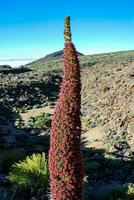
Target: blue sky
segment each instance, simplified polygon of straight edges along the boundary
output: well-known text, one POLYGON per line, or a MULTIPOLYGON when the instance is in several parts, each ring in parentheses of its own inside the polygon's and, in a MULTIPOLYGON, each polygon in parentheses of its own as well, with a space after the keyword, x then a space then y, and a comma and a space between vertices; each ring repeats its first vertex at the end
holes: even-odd
POLYGON ((113 51, 134 49, 134 1, 132 0, 83 0, 0 0, 0 62, 6 62, 12 59, 26 62, 30 59, 36 59, 54 51, 62 49, 64 45, 63 36, 63 30, 64 18, 67 14, 71 16, 71 23, 73 38, 75 44, 78 51, 86 54, 90 54, 113 51))

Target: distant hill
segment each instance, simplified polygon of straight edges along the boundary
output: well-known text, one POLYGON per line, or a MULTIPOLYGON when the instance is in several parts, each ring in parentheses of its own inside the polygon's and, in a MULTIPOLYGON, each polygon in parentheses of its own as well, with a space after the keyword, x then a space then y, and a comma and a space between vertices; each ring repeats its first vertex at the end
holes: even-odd
MULTIPOLYGON (((33 64, 37 63, 50 61, 55 60, 62 59, 63 57, 63 50, 59 50, 61 51, 57 51, 47 55, 44 57, 30 63, 30 65, 33 64)), ((77 52, 77 55, 79 56, 83 56, 85 55, 79 52, 77 52)))
MULTIPOLYGON (((134 50, 131 50, 127 51, 123 51, 115 52, 105 53, 90 55, 84 55, 81 53, 77 52, 77 53, 79 57, 81 67, 89 67, 96 64, 104 61, 105 62, 110 62, 110 63, 114 61, 121 62, 126 62, 130 60, 130 61, 134 61, 134 50)), ((25 66, 31 69, 41 70, 50 71, 57 71, 61 70, 62 66, 63 55, 63 51, 62 50, 50 54, 44 57, 34 61, 34 62, 29 63, 25 66)))

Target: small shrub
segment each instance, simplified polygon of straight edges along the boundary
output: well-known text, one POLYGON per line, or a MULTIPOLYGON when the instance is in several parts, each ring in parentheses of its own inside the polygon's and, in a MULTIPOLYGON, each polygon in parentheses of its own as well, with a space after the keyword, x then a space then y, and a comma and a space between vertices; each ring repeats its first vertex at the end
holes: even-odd
POLYGON ((114 186, 109 189, 103 198, 103 200, 133 200, 134 198, 134 186, 132 185, 126 185, 124 186, 114 186))
POLYGON ((93 161, 89 161, 89 159, 84 159, 84 171, 88 173, 89 171, 94 170, 100 170, 101 168, 101 164, 99 162, 93 161))
POLYGON ((46 126, 46 127, 50 126, 51 119, 50 118, 50 114, 46 113, 41 113, 41 114, 35 117, 35 125, 34 123, 35 128, 42 128, 46 126))
POLYGON ((105 163, 105 167, 112 169, 116 169, 122 167, 123 163, 121 159, 120 158, 116 158, 115 156, 109 154, 105 154, 105 160, 106 158, 105 163))
POLYGON ((18 163, 15 163, 12 167, 11 171, 8 177, 9 180, 16 186, 20 188, 31 188, 29 187, 36 188, 42 188, 47 189, 48 183, 48 179, 49 175, 48 170, 48 162, 46 158, 45 153, 41 153, 43 154, 34 154, 30 156, 27 156, 26 159, 18 163))
POLYGON ((51 118, 49 113, 40 113, 38 116, 34 117, 30 117, 27 121, 26 123, 25 121, 25 128, 43 128, 48 127, 46 128, 50 127, 51 122, 51 118))
POLYGON ((111 187, 107 192, 104 197, 104 200, 125 200, 125 196, 127 191, 125 190, 127 189, 121 186, 115 186, 117 187, 113 186, 115 187, 111 187))
POLYGON ((86 117, 82 117, 82 124, 84 128, 89 128, 90 119, 86 117))
POLYGON ((107 152, 111 152, 111 148, 112 150, 114 146, 120 146, 121 142, 122 142, 121 138, 113 138, 115 139, 111 139, 107 145, 107 152))
POLYGON ((34 126, 34 117, 29 117, 27 121, 25 123, 25 128, 33 128, 34 126))
POLYGON ((83 187, 82 192, 83 190, 82 194, 83 192, 83 200, 89 200, 89 193, 88 186, 89 188, 88 181, 89 177, 88 176, 84 176, 83 181, 83 187))
POLYGON ((130 199, 132 197, 134 200, 134 185, 133 184, 129 184, 125 187, 127 187, 127 193, 129 196, 130 199))
POLYGON ((21 121, 22 120, 18 119, 14 122, 14 126, 19 129, 20 127, 21 129, 21 121))

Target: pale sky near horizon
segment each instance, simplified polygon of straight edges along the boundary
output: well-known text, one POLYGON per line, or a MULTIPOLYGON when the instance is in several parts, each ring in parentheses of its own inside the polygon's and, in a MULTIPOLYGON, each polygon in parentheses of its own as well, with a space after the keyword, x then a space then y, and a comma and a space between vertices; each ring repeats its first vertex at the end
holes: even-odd
POLYGON ((63 34, 64 17, 67 15, 71 15, 71 25, 73 37, 73 41, 78 51, 90 55, 88 54, 127 50, 134 50, 134 1, 132 0, 96 0, 92 1, 88 0, 27 0, 20 1, 14 0, 0 0, 0 64, 9 64, 15 67, 44 56, 55 51, 63 49, 64 45, 63 34))

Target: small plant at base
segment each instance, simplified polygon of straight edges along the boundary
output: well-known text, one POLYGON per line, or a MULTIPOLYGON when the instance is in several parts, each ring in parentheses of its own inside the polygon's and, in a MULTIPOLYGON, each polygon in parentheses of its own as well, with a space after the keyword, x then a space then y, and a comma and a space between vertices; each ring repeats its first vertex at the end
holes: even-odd
POLYGON ((48 169, 48 162, 46 158, 45 153, 41 153, 43 154, 32 154, 31 156, 27 156, 26 159, 18 163, 15 163, 12 167, 11 171, 8 177, 7 177, 16 187, 21 188, 42 188, 47 189, 48 185, 48 180, 49 176, 48 169))

